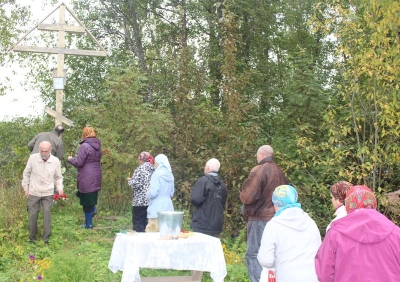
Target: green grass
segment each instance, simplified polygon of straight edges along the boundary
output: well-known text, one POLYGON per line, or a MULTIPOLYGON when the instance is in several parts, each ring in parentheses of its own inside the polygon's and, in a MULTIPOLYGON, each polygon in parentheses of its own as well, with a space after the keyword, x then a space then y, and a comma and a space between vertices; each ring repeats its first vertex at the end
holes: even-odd
MULTIPOLYGON (((90 230, 79 228, 84 221, 82 208, 75 199, 68 199, 64 206, 56 205, 52 207, 52 233, 48 247, 40 240, 41 234, 38 234, 38 242, 33 245, 28 243, 27 215, 26 210, 26 223, 18 228, 20 235, 17 240, 9 242, 9 248, 1 244, 1 250, 5 250, 1 256, 0 265, 0 281, 38 281, 38 276, 43 275, 43 281, 121 281, 121 272, 114 274, 108 268, 108 262, 111 252, 115 235, 120 229, 127 229, 130 225, 129 217, 114 217, 100 211, 94 220, 97 229, 90 230), (39 264, 44 260, 51 262, 40 270, 39 264), (36 256, 33 263, 29 258, 30 254, 36 256)), ((39 232, 42 232, 42 216, 39 212, 39 232)))
MULTIPOLYGON (((58 203, 52 207, 52 233, 48 247, 40 240, 42 228, 42 217, 40 212, 38 221, 39 227, 38 242, 33 245, 28 243, 28 221, 26 207, 26 199, 17 191, 12 192, 8 191, 5 195, 1 195, 0 202, 4 204, 0 209, 3 215, 0 221, 0 282, 31 281, 38 281, 38 275, 42 276, 42 281, 72 281, 86 282, 101 281, 109 282, 121 281, 122 272, 113 273, 107 268, 115 236, 121 230, 131 229, 131 216, 130 212, 123 216, 115 216, 112 212, 102 209, 101 203, 98 207, 98 213, 94 219, 94 230, 80 229, 80 225, 84 223, 84 215, 77 198, 72 195, 63 203, 58 203), (5 200, 11 197, 17 199, 13 204, 5 200), (30 261, 29 255, 34 255, 35 259, 30 261)), ((243 259, 239 259, 238 263, 227 265, 228 274, 225 281, 243 282, 248 281, 246 268, 243 259)), ((141 277, 152 276, 164 276, 189 275, 189 271, 158 270, 152 269, 140 269, 141 277)), ((225 248, 233 247, 237 248, 237 243, 225 242, 225 248)), ((209 274, 205 271, 202 281, 212 281, 209 274)), ((244 257, 242 255, 227 251, 226 256, 231 256, 244 257)))

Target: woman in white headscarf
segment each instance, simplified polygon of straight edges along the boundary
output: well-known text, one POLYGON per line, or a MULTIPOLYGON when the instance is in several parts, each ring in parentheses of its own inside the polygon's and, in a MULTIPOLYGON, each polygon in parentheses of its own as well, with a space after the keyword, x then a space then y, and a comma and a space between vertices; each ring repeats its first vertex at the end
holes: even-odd
POLYGON ((171 199, 174 194, 174 179, 171 168, 170 164, 167 157, 163 154, 158 154, 155 159, 155 170, 151 177, 150 184, 150 188, 147 194, 147 196, 150 201, 147 211, 148 224, 146 228, 146 232, 159 232, 157 216, 159 211, 174 211, 173 203, 171 199))
POLYGON ((298 194, 295 188, 290 185, 281 185, 275 189, 272 196, 272 200, 276 212, 274 217, 268 222, 264 230, 258 255, 258 260, 261 266, 268 268, 275 268, 276 281, 283 282, 318 282, 314 264, 314 258, 321 243, 321 237, 317 226, 310 216, 301 209, 301 204, 297 202, 298 194))

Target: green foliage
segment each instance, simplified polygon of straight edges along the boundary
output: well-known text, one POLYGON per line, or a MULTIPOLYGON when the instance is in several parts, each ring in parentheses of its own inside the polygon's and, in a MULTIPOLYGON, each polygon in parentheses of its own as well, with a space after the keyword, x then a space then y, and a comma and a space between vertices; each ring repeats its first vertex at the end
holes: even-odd
POLYGON ((122 70, 115 69, 104 85, 104 93, 97 93, 100 101, 96 106, 84 105, 75 108, 73 114, 80 117, 81 121, 74 133, 70 131, 66 146, 70 151, 76 152, 79 146, 76 136, 80 136, 80 130, 87 125, 93 126, 98 133, 98 137, 101 141, 103 154, 102 161, 103 176, 101 198, 103 204, 118 213, 122 213, 127 211, 131 191, 126 182, 126 178, 132 174, 137 165, 137 157, 141 151, 148 151, 156 155, 163 152, 170 139, 170 133, 174 128, 169 113, 161 108, 155 108, 151 105, 142 103, 142 99, 138 94, 142 87, 145 79, 134 67, 122 70), (68 141, 74 137, 76 141, 68 141))
POLYGON ((227 270, 228 274, 225 278, 224 281, 237 282, 248 282, 249 280, 248 275, 247 268, 245 264, 240 264, 242 265, 227 265, 227 270))
POLYGON ((38 124, 39 118, 34 121, 24 118, 13 119, 13 122, 0 122, 0 132, 3 132, 0 136, 0 164, 1 168, 0 173, 0 180, 6 183, 12 183, 17 179, 21 179, 22 173, 30 154, 27 144, 37 133, 37 126, 32 126, 32 124, 38 124))
MULTIPOLYGON (((143 78, 133 69, 129 69, 125 71, 117 71, 108 81, 107 86, 109 89, 104 96, 103 103, 88 113, 93 115, 93 117, 100 115, 104 118, 97 121, 97 127, 103 146, 103 156, 102 163, 104 174, 103 182, 105 187, 112 188, 103 192, 107 199, 117 199, 122 196, 121 200, 125 199, 124 195, 130 195, 130 189, 128 189, 126 182, 126 177, 130 176, 137 165, 137 157, 140 152, 145 151, 149 151, 155 156, 163 151, 165 144, 169 144, 169 134, 174 127, 170 120, 169 114, 160 108, 156 109, 150 105, 141 103, 141 99, 137 94, 140 89, 143 78)), ((121 202, 113 200, 109 203, 115 205, 115 211, 121 202)))
POLYGON ((222 240, 225 259, 227 266, 227 270, 228 274, 225 278, 225 281, 248 281, 248 276, 246 264, 245 259, 246 247, 247 249, 246 240, 246 230, 242 229, 239 233, 234 236, 224 236, 222 240))
POLYGON ((222 239, 224 250, 228 250, 233 254, 235 254, 233 256, 229 257, 225 254, 226 259, 229 264, 233 264, 236 262, 243 262, 243 258, 238 257, 238 255, 243 254, 246 252, 246 230, 242 229, 239 233, 234 235, 236 236, 222 236, 222 239))
POLYGON ((399 137, 398 113, 399 79, 399 67, 398 36, 399 17, 395 15, 400 11, 399 2, 363 0, 356 2, 357 8, 338 2, 330 6, 333 13, 324 23, 327 30, 334 26, 338 43, 337 56, 337 68, 343 72, 343 79, 337 87, 340 99, 344 102, 332 105, 325 117, 331 151, 325 163, 338 167, 338 176, 356 183, 363 183, 379 194, 397 190, 399 185, 398 172, 399 149, 396 144, 399 137), (343 19, 333 24, 332 19, 339 17, 343 19))
POLYGON ((0 181, 0 214, 2 215, 0 218, 0 248, 4 248, 5 254, 10 252, 6 250, 6 246, 7 246, 13 242, 26 236, 27 232, 24 225, 26 219, 27 213, 27 205, 25 196, 23 191, 21 187, 17 185, 8 186, 10 185, 4 181, 0 181), (20 211, 22 206, 23 212, 20 211))
POLYGON ((2 79, 0 82, 0 97, 4 94, 9 92, 13 88, 10 84, 11 79, 9 76, 11 67, 11 63, 14 59, 14 54, 8 50, 17 40, 18 33, 20 33, 27 22, 29 22, 29 17, 30 13, 27 8, 20 5, 16 3, 12 0, 0 0, 0 26, 2 27, 0 30, 0 64, 2 68, 2 79))
MULTIPOLYGON (((49 268, 45 270, 44 275, 45 279, 49 281, 72 281, 76 282, 81 281, 93 281, 93 270, 90 270, 94 264, 91 260, 92 256, 88 258, 87 254, 93 250, 89 248, 81 250, 66 250, 62 252, 55 254, 52 258, 53 263, 51 264, 49 268)), ((98 281, 102 281, 96 279, 98 281)))

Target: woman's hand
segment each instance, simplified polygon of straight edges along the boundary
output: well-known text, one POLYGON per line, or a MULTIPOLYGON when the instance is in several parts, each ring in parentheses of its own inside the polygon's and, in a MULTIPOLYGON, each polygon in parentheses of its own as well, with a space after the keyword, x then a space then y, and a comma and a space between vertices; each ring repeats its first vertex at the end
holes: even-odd
POLYGON ((72 159, 72 156, 68 156, 68 160, 72 159))

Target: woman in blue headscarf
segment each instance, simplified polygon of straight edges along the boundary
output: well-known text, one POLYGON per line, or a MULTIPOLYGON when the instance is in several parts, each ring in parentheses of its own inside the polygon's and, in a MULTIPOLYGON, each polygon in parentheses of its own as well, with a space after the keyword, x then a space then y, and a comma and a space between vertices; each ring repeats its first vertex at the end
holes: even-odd
POLYGON ((280 282, 304 281, 311 282, 318 282, 314 262, 314 258, 321 243, 321 237, 317 226, 311 217, 301 209, 301 204, 297 202, 298 198, 298 194, 295 188, 290 185, 281 185, 275 189, 272 196, 272 200, 276 212, 273 218, 267 224, 264 230, 258 255, 258 260, 261 265, 266 268, 275 268, 276 280, 280 282))
POLYGON ((151 177, 150 184, 150 188, 147 194, 147 196, 150 201, 147 211, 148 225, 147 223, 146 232, 159 232, 157 216, 159 211, 174 211, 174 209, 171 198, 173 197, 174 193, 174 179, 171 168, 170 164, 167 157, 163 154, 158 154, 155 159, 155 170, 151 177))

